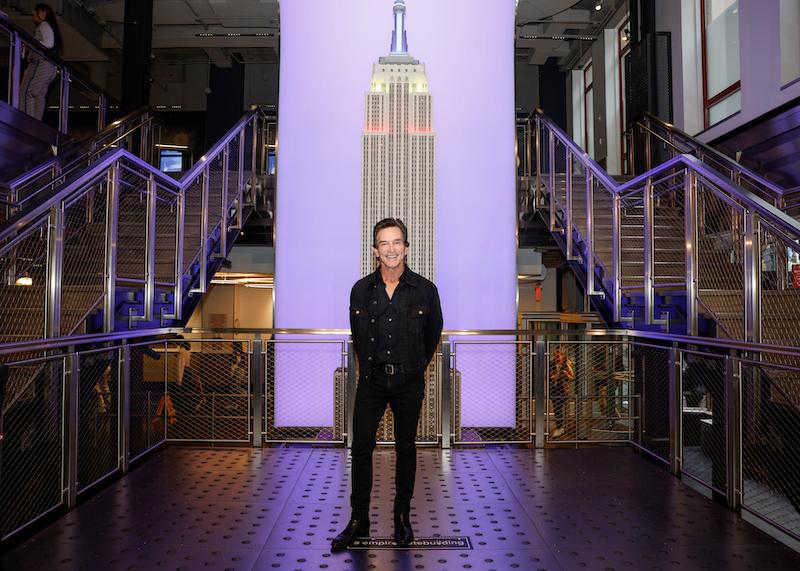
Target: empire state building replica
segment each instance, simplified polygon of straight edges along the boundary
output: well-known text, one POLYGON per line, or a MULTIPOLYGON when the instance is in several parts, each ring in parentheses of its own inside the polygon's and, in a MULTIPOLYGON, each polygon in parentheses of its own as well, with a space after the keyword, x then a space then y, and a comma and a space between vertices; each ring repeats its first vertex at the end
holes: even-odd
POLYGON ((434 135, 431 123, 431 99, 424 65, 409 56, 405 28, 406 5, 403 0, 394 0, 394 27, 390 54, 380 58, 373 68, 370 90, 366 95, 365 120, 362 147, 362 246, 361 266, 362 276, 375 270, 376 262, 372 247, 373 242, 372 229, 376 222, 387 217, 401 218, 408 226, 410 247, 407 263, 411 269, 429 279, 434 280, 434 197, 434 135))

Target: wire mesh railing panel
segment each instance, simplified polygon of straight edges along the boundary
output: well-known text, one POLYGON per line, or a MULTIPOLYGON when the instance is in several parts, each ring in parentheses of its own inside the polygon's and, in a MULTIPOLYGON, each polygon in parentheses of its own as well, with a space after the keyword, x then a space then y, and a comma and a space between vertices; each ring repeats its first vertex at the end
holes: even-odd
POLYGON ((621 236, 620 242, 621 246, 621 283, 623 287, 643 287, 644 283, 644 206, 642 200, 642 189, 628 194, 621 202, 620 214, 621 236))
POLYGON ((761 299, 761 339, 763 343, 787 346, 795 346, 800 335, 800 273, 795 277, 794 268, 800 269, 800 246, 762 221, 760 225, 759 240, 761 255, 760 289, 761 299))
POLYGON ((78 422, 78 492, 83 491, 119 468, 119 431, 120 427, 119 376, 119 349, 88 351, 79 355, 78 422))
POLYGON ((714 189, 700 184, 697 191, 698 213, 697 279, 698 289, 698 298, 703 308, 714 316, 718 326, 718 336, 739 339, 744 339, 744 324, 743 217, 743 212, 741 208, 729 202, 714 189))
POLYGON ((669 348, 639 343, 633 343, 631 350, 632 393, 638 409, 634 423, 633 442, 654 456, 668 462, 670 458, 669 382, 669 348))
POLYGON ((800 540, 800 472, 797 468, 800 464, 800 370, 796 367, 771 367, 763 363, 742 362, 742 466, 743 488, 742 506, 746 509, 777 525, 800 540))
POLYGON ((51 358, 7 363, 8 387, 5 403, 0 413, 0 431, 5 435, 0 446, 0 528, 0 538, 4 539, 21 528, 62 503, 62 440, 64 357, 51 358))
POLYGON ((602 267, 602 278, 610 288, 613 283, 613 195, 599 180, 593 178, 593 216, 592 221, 594 238, 593 243, 593 252, 597 261, 602 267))
POLYGON ((625 342, 569 342, 549 342, 546 387, 548 397, 546 411, 547 442, 613 442, 630 440, 636 418, 636 411, 632 401, 632 381, 629 344, 625 342))
POLYGON ((683 397, 682 414, 682 471, 705 485, 723 493, 726 489, 726 440, 725 389, 725 358, 721 356, 682 351, 682 393, 683 397))
POLYGON ((70 334, 103 295, 105 270, 105 236, 107 195, 105 182, 94 184, 76 200, 66 205, 64 217, 64 233, 61 317, 61 334, 70 334))
POLYGON ((155 253, 155 281, 174 284, 175 276, 176 234, 177 208, 177 196, 173 193, 158 187, 156 206, 156 225, 155 230, 156 234, 155 253))
POLYGON ((579 158, 571 155, 572 166, 571 172, 572 220, 572 224, 580 239, 584 241, 588 239, 587 220, 587 193, 586 195, 587 174, 585 169, 579 158))
POLYGON ((222 200, 224 175, 223 170, 224 166, 223 153, 219 152, 209 163, 207 171, 209 180, 208 187, 208 224, 207 229, 209 237, 220 222, 222 216, 223 208, 222 200))
POLYGON ((205 175, 201 174, 196 179, 184 192, 185 208, 184 218, 183 249, 183 272, 186 273, 193 263, 200 250, 202 218, 202 211, 203 207, 202 198, 202 193, 203 179, 205 175))
POLYGON ((39 223, 32 226, 12 242, 3 247, 0 256, 0 273, 2 280, 0 287, 0 342, 10 342, 44 337, 45 329, 45 285, 48 242, 48 218, 46 217, 39 223))
POLYGON ((176 418, 171 402, 167 402, 167 394, 165 389, 166 369, 166 342, 155 342, 151 343, 131 345, 129 356, 130 401, 129 452, 132 461, 142 454, 165 441, 167 424, 176 418))
POLYGON ((218 340, 187 340, 183 341, 170 341, 167 345, 166 366, 167 392, 166 397, 169 404, 165 404, 167 441, 248 441, 250 436, 250 390, 248 357, 250 344, 246 341, 218 340))
POLYGON ((662 180, 654 189, 653 207, 654 261, 654 285, 673 284, 685 284, 686 274, 686 263, 684 200, 683 170, 662 180))
POLYGON ((336 400, 344 398, 345 393, 340 389, 345 377, 346 341, 333 339, 322 341, 313 339, 291 338, 265 340, 265 381, 266 441, 335 441, 336 424, 345 420, 333 418, 337 411, 346 411, 346 406, 341 402, 337 407, 336 400))
MULTIPOLYGON (((249 173, 244 172, 247 165, 243 162, 240 169, 240 141, 243 135, 240 133, 231 140, 227 145, 228 153, 228 172, 227 197, 228 215, 230 218, 231 212, 230 207, 237 198, 238 194, 239 177, 242 176, 242 181, 246 180, 249 173)), ((245 155, 242 159, 246 159, 247 155, 245 155)))
POLYGON ((509 340, 457 341, 453 343, 454 368, 453 383, 453 400, 455 413, 453 424, 456 443, 505 442, 530 442, 532 431, 532 346, 530 341, 509 340))
POLYGON ((145 280, 145 264, 147 248, 147 179, 137 172, 124 168, 120 168, 120 183, 117 225, 118 240, 117 253, 117 277, 139 280, 145 280))

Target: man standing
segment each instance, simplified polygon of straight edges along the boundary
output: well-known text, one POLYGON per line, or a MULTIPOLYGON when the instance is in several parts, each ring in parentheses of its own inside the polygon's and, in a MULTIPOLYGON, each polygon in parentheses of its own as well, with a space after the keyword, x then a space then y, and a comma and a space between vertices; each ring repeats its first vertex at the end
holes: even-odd
POLYGON ((438 346, 443 322, 437 289, 433 283, 410 270, 405 264, 408 247, 406 226, 400 219, 388 218, 376 223, 373 232, 373 250, 380 266, 375 272, 359 280, 351 290, 350 315, 352 337, 360 369, 353 421, 351 517, 347 527, 332 540, 332 550, 347 549, 355 538, 370 535, 369 507, 372 484, 372 453, 375 447, 377 428, 388 404, 392 408, 397 455, 395 480, 396 492, 394 507, 395 539, 403 546, 414 540, 409 514, 416 473, 416 431, 425 389, 424 373, 438 346))

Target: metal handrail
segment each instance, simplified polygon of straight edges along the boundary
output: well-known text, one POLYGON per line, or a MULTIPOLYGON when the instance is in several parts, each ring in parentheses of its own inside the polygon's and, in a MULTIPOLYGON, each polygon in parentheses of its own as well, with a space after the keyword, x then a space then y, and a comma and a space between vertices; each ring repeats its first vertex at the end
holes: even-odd
MULTIPOLYGON (((523 329, 444 329, 440 338, 447 339, 454 337, 523 337, 527 336, 602 337, 613 336, 658 341, 667 344, 678 344, 754 353, 770 353, 796 357, 800 357, 800 347, 750 342, 735 339, 715 338, 630 329, 594 328, 590 329, 549 329, 545 330, 523 329)), ((0 344, 0 355, 5 355, 38 351, 53 351, 81 345, 96 345, 122 341, 133 344, 139 340, 186 334, 244 334, 271 335, 324 335, 351 336, 351 329, 289 328, 213 328, 168 327, 156 329, 120 331, 108 333, 86 334, 0 344)))
MULTIPOLYGON (((744 175, 748 178, 756 182, 761 186, 780 197, 786 194, 787 190, 762 176, 762 175, 747 168, 735 160, 707 144, 702 142, 657 116, 647 112, 643 112, 642 117, 651 122, 679 137, 688 144, 703 151, 704 155, 710 155, 715 159, 728 165, 733 173, 744 175)), ((649 126, 640 118, 635 121, 635 124, 645 127, 649 126)), ((671 145, 677 150, 673 143, 668 140, 664 141, 671 145)))
POLYGON ((17 195, 17 199, 9 198, 5 203, 13 207, 18 208, 35 197, 40 192, 52 184, 52 180, 48 183, 32 192, 22 199, 18 198, 18 191, 30 182, 35 180, 50 170, 59 169, 54 173, 53 180, 66 178, 70 173, 90 160, 94 156, 115 145, 138 130, 146 127, 152 123, 153 117, 149 115, 149 108, 143 107, 112 123, 91 138, 80 143, 80 147, 83 151, 69 159, 66 164, 61 165, 62 158, 58 156, 53 157, 37 166, 4 183, 0 183, 0 187, 5 187, 11 197, 17 195), (115 139, 104 141, 110 135, 116 135, 115 139))
POLYGON ((592 159, 586 151, 582 149, 555 123, 547 116, 541 108, 537 108, 531 114, 527 120, 530 121, 537 119, 547 125, 548 129, 552 132, 560 142, 572 152, 574 156, 578 157, 583 166, 591 171, 593 176, 601 180, 606 187, 610 190, 617 188, 618 184, 597 162, 592 159))
MULTIPOLYGON (((800 223, 762 197, 758 189, 751 191, 694 155, 682 153, 623 183, 616 183, 550 119, 539 110, 534 114, 537 158, 536 188, 543 193, 561 193, 550 197, 549 225, 568 260, 579 261, 586 271, 586 288, 588 296, 605 300, 598 307, 607 312, 609 322, 633 321, 634 315, 622 316, 623 284, 623 267, 621 234, 623 223, 623 198, 633 197, 643 208, 644 267, 641 277, 645 308, 644 323, 649 326, 669 327, 668 321, 655 315, 658 267, 654 264, 659 251, 654 244, 658 237, 654 232, 654 199, 662 189, 657 186, 666 177, 683 176, 683 185, 671 185, 685 196, 681 199, 686 218, 678 231, 686 241, 685 263, 686 267, 687 331, 696 335, 698 324, 698 302, 699 298, 697 257, 699 216, 697 203, 700 189, 711 193, 734 211, 730 231, 742 237, 731 256, 742 255, 740 280, 744 302, 744 339, 755 342, 761 341, 763 324, 768 320, 762 302, 761 282, 764 276, 760 261, 764 244, 761 239, 771 233, 789 249, 800 242, 800 223), (593 192, 602 187, 612 195, 612 259, 603 261, 595 256, 593 192), (579 164, 586 175, 586 203, 577 207, 572 204, 572 197, 585 191, 574 187, 573 164, 579 164), (575 222, 584 216, 586 228, 578 227, 575 222), (605 264, 605 272, 597 273, 598 264, 605 264)), ((792 303, 784 309, 793 312, 788 319, 800 313, 800 305, 792 298, 782 303, 792 303)), ((782 342, 790 342, 783 332, 777 332, 782 342)))
POLYGON ((179 179, 174 179, 148 163, 124 149, 119 149, 105 155, 100 159, 82 171, 76 178, 42 201, 23 212, 17 214, 0 226, 0 243, 9 236, 15 235, 47 212, 56 204, 67 199, 70 195, 83 189, 85 185, 107 171, 113 164, 122 159, 128 161, 152 176, 159 184, 179 193, 190 187, 203 170, 241 130, 259 111, 250 111, 237 122, 219 142, 179 179))
POLYGON ((571 151, 584 167, 592 172, 593 176, 602 180, 609 190, 620 195, 643 186, 663 173, 675 168, 683 166, 691 169, 708 181, 747 205, 758 210, 761 215, 788 232, 795 234, 800 238, 800 223, 760 197, 732 181, 723 177, 696 157, 685 153, 672 158, 646 172, 620 184, 612 178, 556 124, 539 109, 533 112, 554 134, 559 141, 571 151))

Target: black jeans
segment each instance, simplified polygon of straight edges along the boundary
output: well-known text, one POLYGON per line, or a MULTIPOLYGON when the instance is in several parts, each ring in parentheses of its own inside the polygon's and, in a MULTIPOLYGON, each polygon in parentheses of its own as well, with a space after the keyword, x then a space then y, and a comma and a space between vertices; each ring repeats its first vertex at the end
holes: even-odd
POLYGON ((351 504, 353 517, 362 520, 368 520, 373 475, 372 454, 376 444, 376 431, 388 403, 394 416, 394 431, 397 455, 395 480, 396 490, 394 505, 395 513, 409 512, 414 487, 416 468, 416 451, 415 440, 419 415, 425 392, 424 375, 420 374, 396 376, 372 375, 368 382, 359 381, 356 395, 353 426, 354 435, 351 453, 352 461, 352 483, 351 504))

